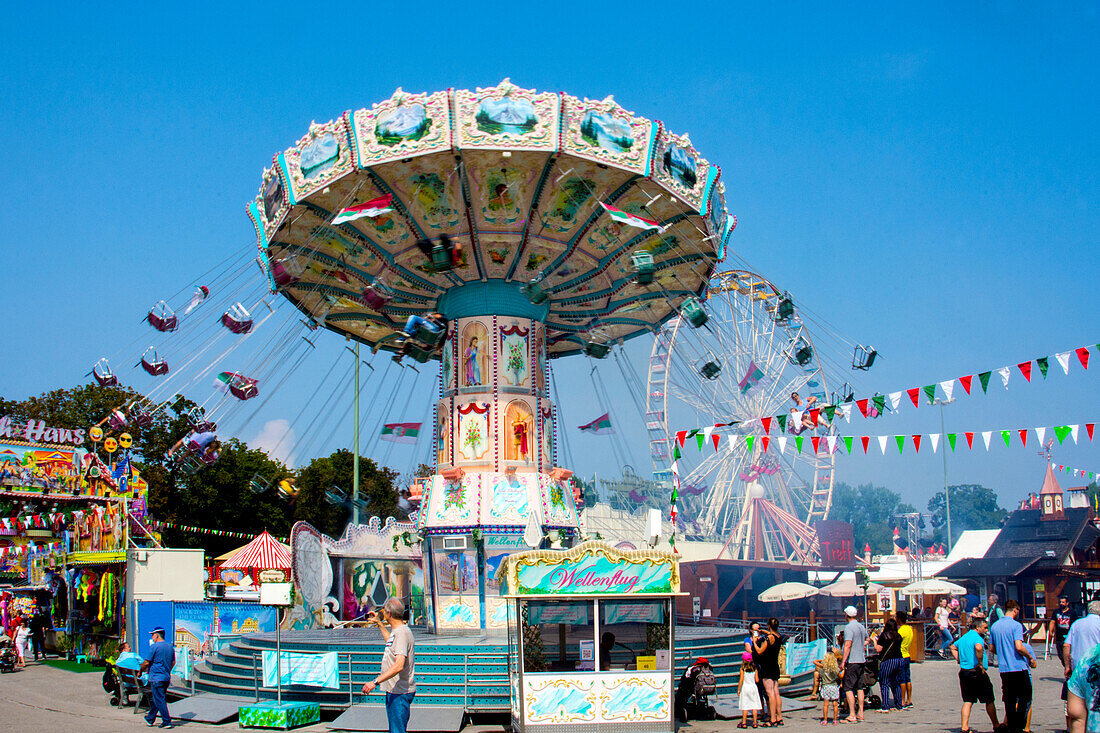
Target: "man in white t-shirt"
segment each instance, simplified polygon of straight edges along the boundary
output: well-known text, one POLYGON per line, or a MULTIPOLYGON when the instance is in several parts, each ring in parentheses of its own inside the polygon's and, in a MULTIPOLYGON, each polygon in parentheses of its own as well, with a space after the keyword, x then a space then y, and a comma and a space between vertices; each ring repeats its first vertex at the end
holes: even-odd
POLYGON ((375 688, 381 688, 386 694, 386 711, 391 733, 405 733, 411 712, 411 705, 416 689, 414 671, 415 661, 414 638, 405 620, 405 609, 403 603, 395 598, 390 598, 376 614, 374 620, 379 630, 387 640, 381 663, 381 675, 363 685, 362 692, 369 695, 375 688))

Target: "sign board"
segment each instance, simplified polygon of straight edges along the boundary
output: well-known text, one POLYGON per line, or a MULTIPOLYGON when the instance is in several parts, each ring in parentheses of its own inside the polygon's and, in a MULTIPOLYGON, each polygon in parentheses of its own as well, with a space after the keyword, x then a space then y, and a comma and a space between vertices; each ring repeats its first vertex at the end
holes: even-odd
POLYGON ((850 523, 832 520, 820 520, 815 523, 815 529, 820 547, 822 568, 850 568, 854 566, 855 559, 854 550, 854 534, 853 527, 850 523))
POLYGON ((288 606, 292 604, 291 593, 292 595, 293 584, 289 583, 263 583, 260 587, 260 601, 261 605, 274 606, 288 606))
POLYGON ((259 582, 262 584, 269 583, 282 583, 286 581, 286 572, 280 569, 266 569, 261 571, 258 575, 259 582))
POLYGON ((701 597, 692 597, 692 611, 693 619, 697 620, 700 618, 701 610, 701 597))
POLYGON ((678 562, 671 553, 652 551, 621 551, 599 542, 589 542, 564 552, 540 551, 515 554, 506 559, 503 570, 509 594, 518 595, 591 595, 666 594, 679 592, 678 562))

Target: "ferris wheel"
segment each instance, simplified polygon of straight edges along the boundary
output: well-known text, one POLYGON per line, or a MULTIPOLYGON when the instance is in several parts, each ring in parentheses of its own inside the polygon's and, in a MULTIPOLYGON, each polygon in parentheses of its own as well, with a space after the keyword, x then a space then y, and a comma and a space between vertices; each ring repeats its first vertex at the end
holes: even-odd
POLYGON ((812 524, 826 517, 832 498, 834 457, 820 440, 821 451, 810 450, 810 436, 828 437, 832 428, 825 425, 808 426, 791 411, 829 402, 825 379, 810 336, 790 297, 756 273, 739 270, 717 273, 709 282, 706 308, 709 318, 704 328, 694 328, 682 318, 672 319, 658 332, 650 355, 647 390, 647 425, 655 474, 668 476, 677 430, 718 425, 719 449, 707 445, 700 453, 688 445, 679 463, 681 513, 687 534, 726 542, 724 555, 735 559, 777 561, 811 560, 816 553, 812 524), (760 438, 765 435, 760 417, 792 414, 782 435, 773 427, 768 448, 760 438), (796 435, 804 435, 805 449, 800 452, 790 445, 782 452, 777 445, 781 436, 792 442, 796 435), (756 436, 751 449, 744 439, 729 440, 729 436, 756 436))

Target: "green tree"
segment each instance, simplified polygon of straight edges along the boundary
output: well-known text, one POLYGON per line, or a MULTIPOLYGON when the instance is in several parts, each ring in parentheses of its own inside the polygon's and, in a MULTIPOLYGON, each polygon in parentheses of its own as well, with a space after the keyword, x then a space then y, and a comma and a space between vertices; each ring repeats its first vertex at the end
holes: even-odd
MULTIPOLYGON (((172 490, 168 492, 151 492, 149 506, 152 515, 167 522, 204 528, 256 534, 266 530, 277 536, 287 537, 293 520, 293 508, 271 490, 258 494, 249 487, 253 477, 271 480, 273 484, 290 474, 289 468, 270 458, 264 450, 252 448, 234 438, 222 443, 217 462, 191 475, 185 475, 176 469, 166 469, 172 490)), ((210 554, 216 556, 241 544, 240 539, 198 534, 167 528, 163 533, 165 545, 176 547, 203 547, 210 554)))
MULTIPOLYGON (((350 498, 352 492, 353 472, 353 456, 350 451, 342 449, 328 456, 314 459, 299 472, 296 483, 298 489, 294 514, 295 521, 306 521, 321 531, 333 537, 339 537, 350 518, 350 511, 347 506, 333 505, 326 500, 326 491, 331 487, 336 487, 350 498)), ((360 512, 361 522, 372 516, 386 517, 394 516, 397 502, 398 473, 390 468, 381 468, 372 460, 361 456, 359 460, 360 484, 360 499, 365 503, 360 512)))
MULTIPOLYGON (((952 540, 956 540, 963 531, 974 529, 996 529, 1009 513, 999 505, 996 492, 990 488, 974 484, 950 485, 951 522, 952 540)), ((933 542, 946 542, 946 505, 944 492, 940 491, 934 495, 928 503, 928 511, 932 514, 933 542)))
POLYGON ((901 501, 901 496, 885 487, 863 484, 854 488, 844 483, 837 483, 834 487, 829 519, 848 522, 853 525, 856 553, 861 553, 864 546, 869 543, 875 554, 889 554, 893 548, 892 538, 894 526, 899 526, 897 515, 916 511, 912 506, 901 501))

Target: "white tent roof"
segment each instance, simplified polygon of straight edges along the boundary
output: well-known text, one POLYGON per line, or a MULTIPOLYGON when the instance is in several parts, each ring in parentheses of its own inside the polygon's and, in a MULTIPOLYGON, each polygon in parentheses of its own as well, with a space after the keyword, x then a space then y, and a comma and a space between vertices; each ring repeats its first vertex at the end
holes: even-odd
POLYGON ((1000 529, 990 529, 986 530, 966 530, 960 535, 946 558, 948 565, 964 559, 982 558, 999 534, 1000 529))

